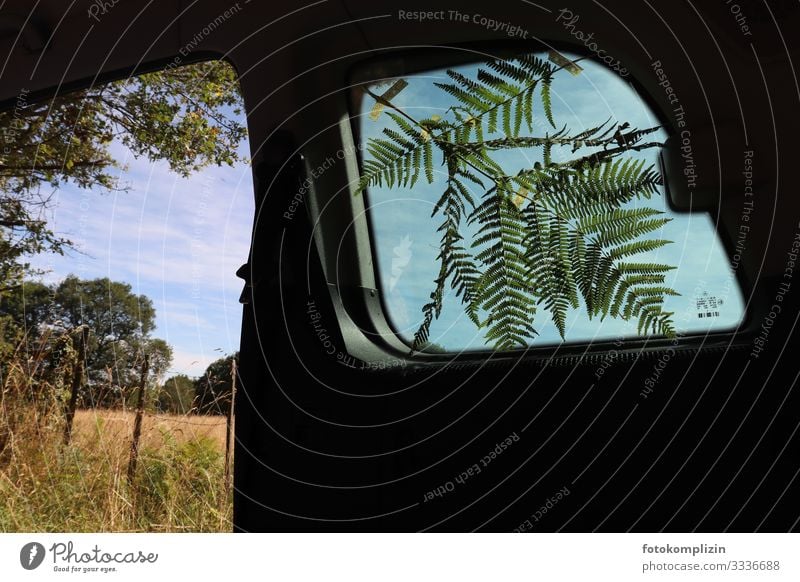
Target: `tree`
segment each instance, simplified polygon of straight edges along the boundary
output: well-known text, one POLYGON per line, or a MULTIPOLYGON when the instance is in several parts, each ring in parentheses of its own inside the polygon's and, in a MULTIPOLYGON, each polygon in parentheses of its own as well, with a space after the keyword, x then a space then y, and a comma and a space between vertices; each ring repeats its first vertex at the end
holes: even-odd
POLYGON ((102 278, 83 281, 71 274, 55 287, 52 324, 63 329, 72 329, 80 325, 87 325, 89 329, 86 357, 87 379, 91 389, 89 395, 94 405, 111 405, 124 398, 128 388, 137 384, 141 359, 145 353, 150 354, 150 378, 156 378, 165 372, 172 358, 172 350, 164 340, 148 337, 155 326, 155 310, 150 299, 144 295, 133 293, 129 284, 102 278))
POLYGON ((2 312, 12 317, 15 324, 21 328, 30 338, 38 338, 41 332, 43 324, 48 320, 52 306, 53 292, 51 288, 43 283, 35 281, 26 281, 22 284, 12 287, 3 307, 2 312))
POLYGON ((198 411, 203 414, 226 414, 230 406, 232 390, 231 363, 235 358, 238 365, 238 351, 232 355, 221 358, 211 363, 207 368, 204 374, 195 381, 196 404, 198 411))
POLYGON ((664 297, 678 294, 665 284, 666 273, 675 267, 639 261, 636 256, 671 242, 643 237, 660 229, 669 220, 654 208, 631 208, 629 202, 658 194, 662 180, 658 169, 628 154, 663 145, 644 139, 659 128, 636 129, 625 123, 616 126, 607 121, 580 132, 557 128, 551 108, 551 86, 561 69, 532 54, 507 60, 489 60, 472 78, 453 70, 446 71, 451 82, 434 84, 454 100, 444 115, 418 120, 366 86, 365 92, 386 109, 395 127, 383 129, 384 137, 369 140, 358 192, 372 186, 413 187, 421 176, 434 184, 434 167, 440 163, 446 173, 446 184, 431 216, 440 218, 441 245, 438 274, 412 346, 416 351, 427 343, 431 322, 440 315, 447 287, 454 291, 469 318, 499 350, 526 346, 538 333, 533 322, 539 309, 547 312, 563 338, 568 310, 584 306, 589 317, 637 319, 639 331, 673 336, 672 313, 663 310, 664 297), (508 172, 498 160, 504 151, 536 149, 542 159, 516 172, 508 172), (533 136, 533 119, 536 100, 553 131, 533 136), (570 152, 572 159, 554 162, 553 149, 570 152))
MULTIPOLYGON (((106 278, 82 280, 70 274, 55 288, 54 324, 68 330, 86 323, 91 330, 87 352, 87 368, 95 372, 95 380, 97 372, 110 368, 115 370, 127 368, 131 357, 135 358, 138 345, 155 326, 155 310, 150 299, 143 295, 132 294, 130 285, 120 282, 113 282, 106 278)), ((124 384, 118 379, 117 384, 124 384)))
POLYGON ((154 384, 158 383, 171 365, 173 354, 172 347, 164 340, 160 338, 146 338, 138 347, 142 353, 149 355, 150 360, 149 364, 150 376, 154 384))
POLYGON ((128 342, 119 349, 114 368, 106 368, 106 376, 113 380, 104 384, 100 382, 94 384, 91 406, 117 406, 121 404, 128 408, 136 407, 138 400, 138 390, 141 380, 142 366, 145 356, 149 357, 145 387, 145 405, 159 399, 162 386, 161 381, 171 363, 173 355, 172 347, 161 338, 142 338, 128 342))
POLYGON ((212 61, 140 75, 66 94, 61 94, 48 101, 23 105, 0 113, 0 126, 4 134, 4 147, 0 152, 0 298, 30 272, 25 257, 44 251, 63 252, 71 242, 54 234, 48 227, 45 213, 53 191, 66 182, 85 188, 113 189, 118 187, 111 171, 119 165, 108 148, 116 141, 127 147, 137 156, 144 156, 152 161, 163 160, 178 174, 186 176, 209 164, 232 165, 238 160, 238 146, 246 136, 246 128, 230 116, 241 114, 241 102, 235 71, 224 61, 212 61))
POLYGON ((90 325, 97 338, 98 343, 103 347, 110 343, 126 340, 138 334, 144 337, 155 327, 155 310, 150 299, 144 295, 133 294, 130 284, 113 281, 107 278, 84 280, 70 274, 56 287, 54 298, 56 323, 64 327, 71 328, 84 323, 90 325))
POLYGON ((179 414, 186 414, 190 412, 194 406, 195 394, 195 384, 189 377, 184 374, 179 374, 170 378, 165 381, 158 394, 157 403, 159 410, 179 414))
POLYGON ((155 310, 151 300, 146 296, 133 293, 130 285, 103 278, 83 280, 71 275, 52 287, 33 281, 10 289, 0 311, 0 320, 9 322, 8 329, 24 332, 29 350, 37 350, 43 347, 40 343, 55 342, 51 347, 56 350, 59 336, 68 337, 71 347, 77 351, 76 342, 86 339, 85 354, 87 391, 83 398, 93 405, 112 406, 124 401, 131 386, 137 386, 142 358, 146 353, 150 358, 150 385, 155 385, 168 368, 172 359, 172 348, 162 339, 149 337, 155 325, 155 310), (87 327, 86 335, 72 334, 83 325, 87 327))
POLYGON ((52 325, 54 304, 53 300, 55 288, 36 281, 25 281, 21 284, 10 288, 4 299, 0 304, 0 365, 6 366, 15 360, 18 365, 22 364, 25 373, 32 381, 34 378, 62 390, 69 384, 78 355, 78 339, 80 335, 75 328, 69 330, 52 325))
POLYGON ((4 301, 0 302, 0 361, 5 360, 23 339, 28 345, 38 342, 45 323, 48 319, 52 303, 52 290, 45 284, 33 281, 27 281, 9 288, 4 301))

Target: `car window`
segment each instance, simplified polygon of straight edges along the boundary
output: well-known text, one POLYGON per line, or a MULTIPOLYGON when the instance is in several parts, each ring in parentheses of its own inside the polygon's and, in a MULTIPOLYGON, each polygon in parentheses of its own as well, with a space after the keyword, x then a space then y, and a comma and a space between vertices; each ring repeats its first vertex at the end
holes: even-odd
MULTIPOLYGON (((599 64, 574 54, 543 53, 505 61, 488 61, 381 80, 355 89, 362 94, 355 121, 362 159, 362 191, 366 197, 377 272, 387 316, 397 333, 416 349, 452 351, 578 343, 631 337, 694 334, 733 329, 745 315, 742 295, 710 214, 671 212, 660 183, 659 146, 668 136, 649 106, 628 81, 599 64), (596 175, 617 171, 615 187, 652 172, 657 185, 612 206, 589 208, 592 192, 581 202, 557 185, 577 159, 595 165, 596 175), (552 266, 561 257, 577 257, 577 245, 590 245, 599 238, 604 240, 603 254, 617 254, 612 282, 596 282, 594 290, 582 288, 581 274, 592 268, 584 247, 582 260, 566 258, 559 269, 552 266), (549 213, 504 223, 502 211, 488 217, 489 199, 505 200, 509 216, 517 207, 520 218, 538 195, 561 199, 562 206, 549 205, 575 220, 557 237, 549 213), (514 181, 504 185, 496 176, 517 176, 528 170, 540 179, 531 188, 514 181), (515 92, 536 75, 549 80, 546 88, 540 80, 530 96, 515 92), (447 239, 448 215, 458 214, 457 236, 447 239), (489 162, 475 151, 489 144, 489 162), (639 252, 617 252, 626 245, 635 245, 639 252), (505 244, 498 234, 504 229, 510 232, 505 244), (632 147, 611 157, 621 144, 632 147), (463 258, 468 265, 459 273, 458 261, 463 258), (459 192, 447 199, 448 187, 459 192), (449 156, 448 152, 459 147, 462 153, 449 156), (442 253, 450 253, 443 267, 442 253), (498 254, 514 260, 500 261, 498 254)), ((593 279, 583 275, 583 288, 593 279)))

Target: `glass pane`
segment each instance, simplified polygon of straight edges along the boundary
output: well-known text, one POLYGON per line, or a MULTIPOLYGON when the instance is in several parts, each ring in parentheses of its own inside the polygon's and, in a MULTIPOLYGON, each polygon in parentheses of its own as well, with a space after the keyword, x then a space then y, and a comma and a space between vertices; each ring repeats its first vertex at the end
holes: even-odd
MULTIPOLYGON (((667 135, 647 105, 629 83, 597 63, 572 55, 538 54, 539 61, 528 60, 532 70, 545 64, 553 79, 549 86, 552 120, 546 114, 541 80, 535 84, 530 100, 532 119, 527 118, 526 94, 517 98, 536 78, 521 61, 508 61, 518 70, 483 62, 385 80, 358 89, 363 94, 357 120, 363 156, 362 181, 374 178, 365 185, 381 290, 388 317, 399 335, 411 344, 424 321, 424 305, 429 304, 439 275, 447 204, 435 211, 435 206, 448 188, 450 160, 484 184, 459 178, 478 207, 491 197, 504 197, 520 210, 520 221, 528 226, 515 246, 525 267, 516 280, 524 280, 520 305, 535 305, 527 314, 532 328, 522 341, 498 342, 496 320, 505 316, 495 305, 516 296, 512 285, 495 298, 472 304, 478 325, 470 317, 469 292, 459 295, 452 268, 444 288, 439 317, 431 317, 428 348, 443 348, 445 351, 583 343, 624 337, 671 335, 664 328, 631 312, 625 317, 625 303, 656 306, 654 319, 666 316, 674 336, 732 329, 743 319, 744 308, 741 293, 708 213, 678 214, 668 209, 661 185, 652 188, 652 195, 627 197, 594 211, 578 200, 565 206, 543 201, 536 187, 526 188, 513 180, 506 190, 496 188, 498 177, 551 168, 550 177, 587 163, 602 171, 617 161, 616 193, 625 190, 622 169, 642 163, 639 175, 643 181, 651 164, 660 183, 658 152, 667 135), (600 306, 592 315, 580 283, 592 280, 586 255, 578 255, 578 234, 586 245, 603 239, 602 256, 613 256, 626 243, 667 240, 615 261, 613 285, 597 282, 587 298, 600 306), (542 215, 560 220, 567 215, 561 254, 558 248, 535 257, 531 250, 531 224, 541 224, 542 215), (564 299, 537 287, 536 267, 558 257, 569 259, 562 270, 564 299), (404 154, 416 147, 423 150, 396 168, 376 178, 376 169, 393 147, 404 154), (540 223, 523 220, 524 209, 533 203, 552 213, 539 215, 540 223), (564 145, 554 144, 546 161, 543 142, 526 138, 552 138, 554 135, 564 138, 564 145), (476 142, 488 145, 496 169, 474 153, 476 142), (425 143, 431 143, 432 176, 430 183, 425 174, 425 143), (468 145, 448 159, 446 150, 450 142, 468 145), (553 317, 552 301, 561 300, 570 304, 553 317), (632 298, 621 289, 624 282, 642 293, 632 298), (636 264, 661 265, 664 268, 636 271, 636 264), (454 128, 471 125, 469 136, 459 136, 454 128), (506 124, 503 99, 511 101, 506 124), (650 134, 633 134, 634 131, 655 128, 650 134), (422 168, 412 188, 417 162, 422 168), (592 220, 604 223, 592 231, 592 220), (613 291, 603 300, 601 291, 613 291)), ((482 227, 491 219, 481 216, 465 198, 458 228, 462 256, 467 254, 480 274, 498 265, 481 250, 500 242, 496 238, 481 246, 482 227)), ((542 195, 558 198, 542 181, 542 195)), ((588 192, 587 200, 600 200, 602 193, 588 192)), ((417 348, 427 344, 417 335, 417 348)))

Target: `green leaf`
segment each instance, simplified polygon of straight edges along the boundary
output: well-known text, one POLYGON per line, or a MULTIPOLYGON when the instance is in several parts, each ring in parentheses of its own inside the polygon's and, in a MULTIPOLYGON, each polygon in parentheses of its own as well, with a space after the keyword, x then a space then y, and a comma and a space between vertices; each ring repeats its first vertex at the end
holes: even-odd
POLYGON ((552 127, 556 127, 553 117, 550 89, 551 82, 549 78, 547 78, 542 81, 541 95, 544 112, 546 118, 552 127))
POLYGON ((451 289, 470 320, 485 333, 486 340, 500 350, 526 347, 538 334, 533 320, 539 311, 545 311, 564 338, 568 317, 584 303, 587 317, 636 319, 640 333, 673 334, 672 313, 663 310, 665 298, 676 294, 665 282, 672 266, 650 262, 648 255, 670 242, 651 237, 669 221, 661 212, 651 207, 630 207, 629 202, 659 196, 662 179, 657 167, 631 154, 656 145, 642 142, 658 128, 633 129, 604 122, 574 133, 566 125, 546 135, 522 135, 524 125, 533 134, 534 105, 538 94, 546 120, 556 129, 551 100, 551 84, 558 81, 553 66, 537 57, 528 54, 514 59, 490 61, 471 78, 459 71, 447 71, 450 82, 435 84, 454 101, 442 117, 415 121, 391 111, 387 116, 396 126, 384 129, 383 137, 369 140, 360 186, 414 187, 423 170, 428 184, 437 184, 433 156, 441 155, 447 174, 444 187, 436 198, 432 214, 441 237, 437 273, 428 302, 422 307, 423 321, 414 336, 413 350, 428 344, 432 322, 441 314, 447 290, 451 289), (543 162, 510 174, 497 151, 540 150, 543 162), (553 162, 554 147, 576 150, 592 150, 582 157, 553 162), (505 135, 494 135, 500 126, 505 135))

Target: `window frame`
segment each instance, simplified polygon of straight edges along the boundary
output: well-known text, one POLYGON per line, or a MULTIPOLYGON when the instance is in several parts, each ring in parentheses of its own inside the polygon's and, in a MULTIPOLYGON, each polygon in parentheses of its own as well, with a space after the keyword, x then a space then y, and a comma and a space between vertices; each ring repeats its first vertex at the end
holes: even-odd
MULTIPOLYGON (((355 208, 350 220, 366 228, 366 241, 358 241, 359 252, 367 252, 369 264, 360 267, 372 269, 372 281, 361 280, 362 294, 343 294, 335 284, 328 283, 349 355, 366 360, 401 361, 413 365, 434 365, 460 363, 482 364, 488 360, 514 362, 519 360, 548 361, 555 359, 596 356, 611 353, 637 353, 669 350, 704 350, 746 346, 754 331, 754 288, 741 266, 733 271, 733 276, 744 303, 744 311, 739 325, 724 329, 680 335, 675 338, 640 336, 569 341, 497 352, 490 347, 441 353, 411 352, 411 345, 402 338, 391 322, 379 270, 375 230, 368 202, 369 192, 361 193, 363 208, 355 208)), ((546 44, 528 41, 482 41, 455 45, 426 45, 387 50, 356 62, 349 68, 344 86, 345 113, 340 123, 341 147, 348 155, 348 191, 352 200, 363 163, 359 126, 360 100, 353 90, 358 84, 381 78, 370 73, 380 66, 387 69, 385 79, 476 62, 488 56, 508 56, 525 52, 542 52, 550 49, 578 54, 612 71, 583 47, 565 43, 546 44)), ((706 212, 714 225, 713 229, 729 261, 734 247, 721 220, 719 207, 711 208, 683 209, 674 205, 669 188, 669 180, 665 179, 663 194, 669 211, 679 214, 706 212)), ((676 132, 666 113, 638 79, 631 74, 629 82, 638 95, 647 105, 671 138, 676 132)), ((326 219, 312 209, 311 216, 316 236, 326 219)), ((661 150, 661 173, 668 175, 661 150)), ((312 187, 312 199, 317 199, 312 187)))

